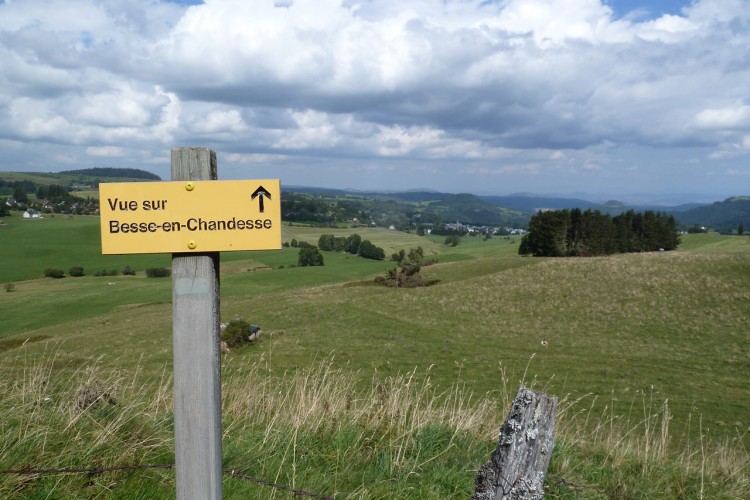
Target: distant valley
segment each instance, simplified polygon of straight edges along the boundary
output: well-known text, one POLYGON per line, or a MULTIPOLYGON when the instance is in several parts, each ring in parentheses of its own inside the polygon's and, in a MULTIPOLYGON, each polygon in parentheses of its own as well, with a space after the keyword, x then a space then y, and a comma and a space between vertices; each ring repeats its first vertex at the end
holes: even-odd
MULTIPOLYGON (((333 224, 355 219, 398 229, 412 229, 421 224, 426 225, 457 223, 469 225, 503 227, 525 227, 531 215, 540 210, 589 209, 615 215, 627 210, 665 212, 671 214, 683 228, 701 227, 730 235, 743 227, 750 227, 750 196, 736 196, 710 204, 685 204, 673 206, 639 204, 633 205, 614 200, 601 203, 573 197, 554 197, 531 194, 494 195, 454 194, 426 190, 385 192, 379 191, 361 191, 293 186, 283 186, 285 209, 285 219, 333 224)), ((63 185, 73 197, 98 197, 96 190, 100 182, 147 181, 161 180, 157 175, 138 169, 92 168, 55 173, 40 173, 0 172, 0 198, 13 201, 21 191, 29 196, 29 203, 33 204, 36 194, 51 185, 63 185)))

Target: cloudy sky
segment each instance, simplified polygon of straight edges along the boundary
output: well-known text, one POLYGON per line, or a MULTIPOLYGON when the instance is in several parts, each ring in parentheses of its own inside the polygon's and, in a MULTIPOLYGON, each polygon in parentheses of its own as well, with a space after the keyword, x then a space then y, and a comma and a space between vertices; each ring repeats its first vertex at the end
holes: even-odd
POLYGON ((715 201, 731 195, 750 195, 750 0, 173 0, 0 0, 0 170, 49 172, 98 166, 139 167, 169 179, 170 148, 199 145, 217 150, 221 179, 280 178, 283 184, 381 190, 428 189, 489 194, 524 192, 566 194, 583 193, 626 200, 645 197, 685 201, 715 201))

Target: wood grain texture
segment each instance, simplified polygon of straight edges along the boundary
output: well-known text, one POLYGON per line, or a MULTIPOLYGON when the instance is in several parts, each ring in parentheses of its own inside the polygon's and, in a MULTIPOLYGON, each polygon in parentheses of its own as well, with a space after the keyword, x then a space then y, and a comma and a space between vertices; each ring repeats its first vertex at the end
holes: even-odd
POLYGON ((521 387, 517 393, 508 416, 501 428, 497 446, 490 459, 478 472, 473 500, 530 499, 540 499, 544 497, 544 481, 554 445, 554 423, 557 398, 521 387))
MULTIPOLYGON (((172 254, 173 311, 174 407, 175 431, 176 496, 178 500, 197 499, 217 500, 222 498, 221 399, 221 384, 219 338, 220 309, 219 252, 200 254, 172 254)), ((216 180, 216 156, 213 151, 203 148, 177 148, 172 150, 172 180, 216 180)))

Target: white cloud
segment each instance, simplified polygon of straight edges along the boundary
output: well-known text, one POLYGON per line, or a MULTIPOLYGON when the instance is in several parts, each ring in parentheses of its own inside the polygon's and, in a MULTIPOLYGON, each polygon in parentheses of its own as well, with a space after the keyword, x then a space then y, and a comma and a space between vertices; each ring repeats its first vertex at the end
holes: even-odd
POLYGON ((240 164, 269 163, 276 161, 288 159, 288 155, 251 153, 251 154, 230 153, 226 155, 222 156, 222 161, 226 161, 230 163, 240 164))
POLYGON ((86 148, 86 153, 91 156, 100 157, 123 157, 125 154, 123 148, 112 146, 91 146, 86 148))
POLYGON ((190 128, 196 133, 203 134, 216 134, 224 132, 239 133, 245 131, 247 127, 239 111, 235 109, 219 110, 209 111, 206 116, 198 116, 194 117, 194 122, 190 124, 190 128))
POLYGON ((334 147, 339 141, 341 136, 338 132, 335 124, 328 114, 312 110, 304 111, 291 111, 289 114, 296 124, 295 128, 286 130, 277 134, 277 138, 273 146, 279 149, 313 149, 334 147))
POLYGON ((717 109, 707 109, 702 111, 697 114, 694 121, 696 127, 704 129, 717 130, 729 130, 742 129, 746 130, 750 129, 750 106, 739 104, 736 105, 717 109))
POLYGON ((73 150, 57 153, 75 158, 116 151, 141 151, 141 163, 164 161, 171 146, 198 142, 222 149, 232 163, 302 165, 312 157, 321 158, 321 173, 340 160, 380 169, 379 162, 413 161, 412 170, 430 160, 445 177, 444 185, 453 185, 456 174, 471 169, 473 176, 541 172, 551 176, 570 168, 593 179, 637 163, 639 169, 632 178, 648 176, 656 151, 689 149, 682 164, 699 157, 735 161, 747 154, 750 134, 750 66, 744 49, 750 45, 750 11, 747 0, 688 0, 683 12, 640 21, 637 13, 618 19, 604 0, 380 0, 376 2, 347 0, 211 0, 188 8, 162 1, 27 0, 0 4, 0 141, 20 141, 24 153, 45 150, 44 160, 57 157, 39 145, 73 150))
POLYGON ((462 174, 483 176, 488 175, 494 176, 501 175, 515 174, 526 175, 539 175, 542 169, 540 165, 532 163, 533 164, 512 164, 501 166, 474 166, 462 168, 460 172, 462 174))

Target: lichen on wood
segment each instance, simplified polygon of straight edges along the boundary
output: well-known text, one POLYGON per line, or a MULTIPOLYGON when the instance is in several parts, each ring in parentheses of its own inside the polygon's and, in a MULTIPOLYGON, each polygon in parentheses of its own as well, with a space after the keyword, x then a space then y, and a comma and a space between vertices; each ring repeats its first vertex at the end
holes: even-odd
POLYGON ((473 500, 532 499, 540 499, 544 497, 544 480, 554 444, 554 421, 557 398, 521 387, 514 400, 509 415, 501 427, 497 446, 489 461, 482 466, 477 475, 473 500))

